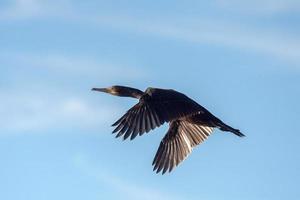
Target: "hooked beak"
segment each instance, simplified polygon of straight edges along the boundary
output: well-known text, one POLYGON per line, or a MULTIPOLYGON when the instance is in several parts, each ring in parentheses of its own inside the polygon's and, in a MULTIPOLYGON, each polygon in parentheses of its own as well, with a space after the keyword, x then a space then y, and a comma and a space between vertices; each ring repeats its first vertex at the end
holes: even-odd
POLYGON ((107 88, 92 88, 92 91, 95 91, 108 93, 111 91, 107 88))

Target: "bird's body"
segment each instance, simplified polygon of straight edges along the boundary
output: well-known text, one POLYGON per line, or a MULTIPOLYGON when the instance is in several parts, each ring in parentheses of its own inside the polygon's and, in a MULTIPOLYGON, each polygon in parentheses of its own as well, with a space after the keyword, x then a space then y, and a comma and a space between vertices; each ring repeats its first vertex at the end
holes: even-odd
POLYGON ((157 173, 162 171, 163 175, 166 171, 170 171, 187 157, 191 153, 192 148, 204 141, 212 132, 214 128, 218 128, 223 131, 229 131, 240 137, 244 136, 240 131, 229 126, 224 123, 212 114, 206 109, 182 93, 170 89, 148 88, 143 92, 137 89, 123 86, 114 86, 107 88, 93 88, 93 90, 109 93, 116 96, 131 97, 139 99, 139 102, 130 109, 118 120, 111 126, 116 126, 113 132, 117 134, 116 137, 123 136, 124 140, 130 137, 131 140, 137 136, 156 128, 167 122, 169 123, 169 128, 160 145, 153 161, 154 169, 157 173))

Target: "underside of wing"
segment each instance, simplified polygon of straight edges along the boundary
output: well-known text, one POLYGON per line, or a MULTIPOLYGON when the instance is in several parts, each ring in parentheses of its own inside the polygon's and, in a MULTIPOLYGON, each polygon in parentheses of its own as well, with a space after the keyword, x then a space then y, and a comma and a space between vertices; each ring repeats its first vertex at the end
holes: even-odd
POLYGON ((139 103, 126 112, 119 120, 115 122, 112 126, 117 126, 112 133, 117 133, 116 137, 123 136, 124 140, 128 138, 133 139, 138 135, 142 135, 142 134, 162 125, 163 123, 167 122, 184 117, 195 114, 203 113, 207 112, 207 110, 185 95, 180 93, 173 90, 158 89, 152 88, 148 88, 145 93, 140 99, 139 103))
POLYGON ((113 132, 113 133, 117 133, 116 137, 124 136, 123 137, 124 140, 128 138, 129 137, 129 135, 131 140, 135 138, 138 134, 140 135, 162 125, 164 121, 153 109, 149 104, 139 102, 138 104, 137 104, 125 113, 119 120, 115 122, 112 126, 116 126, 116 127, 113 132))
POLYGON ((170 124, 169 130, 161 142, 152 164, 155 167, 152 169, 158 173, 162 171, 162 175, 163 174, 168 171, 170 172, 190 154, 195 146, 206 140, 213 130, 213 128, 206 126, 191 123, 187 121, 172 121, 170 124))

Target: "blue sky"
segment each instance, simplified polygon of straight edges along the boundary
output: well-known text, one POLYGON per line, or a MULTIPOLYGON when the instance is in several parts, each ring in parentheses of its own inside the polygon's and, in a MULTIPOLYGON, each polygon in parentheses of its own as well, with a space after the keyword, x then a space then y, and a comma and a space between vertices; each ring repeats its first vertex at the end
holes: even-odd
POLYGON ((14 0, 0 0, 0 86, 1 92, 0 119, 0 198, 16 200, 89 199, 196 199, 209 200, 298 199, 300 179, 300 130, 299 126, 300 74, 300 4, 298 0, 246 0, 242 3, 236 0, 190 1, 138 1, 14 0), (167 130, 166 125, 132 141, 124 141, 114 138, 110 125, 135 103, 134 99, 119 98, 89 91, 93 87, 102 87, 116 84, 127 85, 144 90, 149 86, 175 89, 188 95, 227 123, 241 130, 248 137, 242 138, 218 130, 204 143, 195 149, 189 157, 170 174, 162 176, 152 172, 151 163, 160 141, 167 130))

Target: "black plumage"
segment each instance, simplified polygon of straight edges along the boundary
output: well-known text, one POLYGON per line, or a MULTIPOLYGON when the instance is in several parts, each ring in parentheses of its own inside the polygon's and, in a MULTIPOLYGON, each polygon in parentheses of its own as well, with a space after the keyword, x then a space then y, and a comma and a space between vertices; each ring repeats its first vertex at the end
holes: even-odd
POLYGON ((206 109, 185 95, 181 93, 171 89, 148 88, 143 92, 137 89, 123 86, 114 86, 107 88, 94 88, 91 90, 109 93, 113 95, 125 97, 131 97, 139 99, 139 102, 130 109, 118 120, 112 125, 116 127, 112 133, 116 133, 116 137, 122 136, 124 140, 128 138, 133 139, 138 135, 142 135, 160 126, 166 122, 169 122, 169 129, 161 142, 152 164, 154 166, 154 170, 158 173, 162 171, 163 175, 167 171, 171 171, 191 153, 193 147, 206 140, 213 130, 213 128, 218 128, 223 131, 229 131, 240 137, 244 136, 240 131, 229 126, 224 123, 212 114, 206 109))

